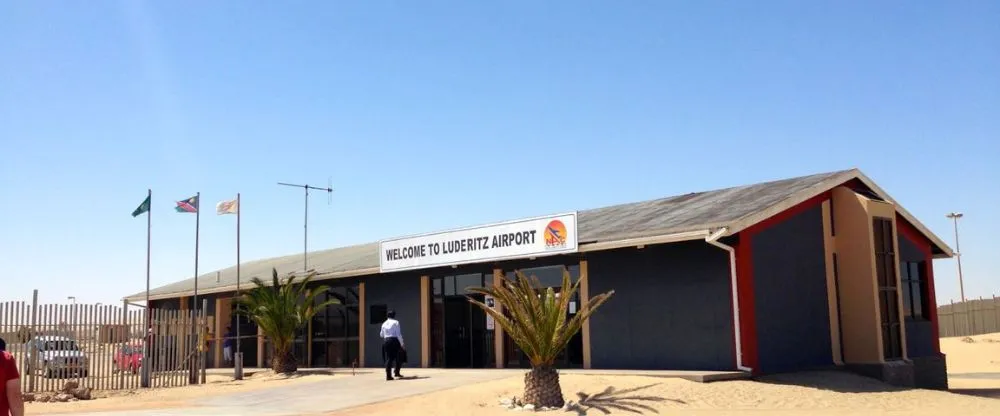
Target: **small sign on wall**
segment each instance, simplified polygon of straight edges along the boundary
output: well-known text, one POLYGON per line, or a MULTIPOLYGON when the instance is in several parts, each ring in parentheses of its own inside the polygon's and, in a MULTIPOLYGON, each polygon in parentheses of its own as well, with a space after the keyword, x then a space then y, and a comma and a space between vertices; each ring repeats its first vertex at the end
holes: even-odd
MULTIPOLYGON (((486 314, 486 330, 495 330, 495 323, 494 319, 492 315, 486 314)), ((491 309, 495 308, 495 301, 492 296, 486 295, 484 298, 484 303, 491 309)))

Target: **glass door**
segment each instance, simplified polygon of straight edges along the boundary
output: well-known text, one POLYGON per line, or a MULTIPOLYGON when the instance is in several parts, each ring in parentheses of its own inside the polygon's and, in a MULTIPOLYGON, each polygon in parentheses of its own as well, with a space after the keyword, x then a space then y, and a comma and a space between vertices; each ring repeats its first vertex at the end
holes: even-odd
POLYGON ((431 365, 435 367, 462 368, 480 368, 493 367, 495 362, 494 341, 494 330, 487 329, 485 312, 478 307, 469 302, 468 296, 482 300, 483 296, 471 294, 467 289, 471 287, 482 287, 487 284, 492 284, 492 273, 488 276, 481 273, 453 275, 432 278, 431 305, 431 365))

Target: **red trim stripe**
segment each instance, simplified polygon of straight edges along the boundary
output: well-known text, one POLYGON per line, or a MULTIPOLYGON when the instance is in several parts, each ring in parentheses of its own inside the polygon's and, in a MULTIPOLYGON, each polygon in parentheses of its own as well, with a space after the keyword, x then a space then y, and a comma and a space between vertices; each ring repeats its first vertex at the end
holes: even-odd
POLYGON ((753 288, 753 272, 751 239, 747 236, 740 235, 740 241, 734 245, 736 253, 737 283, 737 297, 739 304, 739 311, 740 339, 743 365, 752 369, 754 374, 758 374, 760 370, 758 364, 758 347, 756 326, 755 307, 753 288))

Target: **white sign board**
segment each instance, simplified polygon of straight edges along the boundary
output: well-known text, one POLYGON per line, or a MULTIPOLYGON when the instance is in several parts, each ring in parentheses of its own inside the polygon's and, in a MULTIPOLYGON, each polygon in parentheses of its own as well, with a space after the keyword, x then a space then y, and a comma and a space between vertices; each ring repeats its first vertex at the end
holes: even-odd
POLYGON ((380 257, 380 273, 518 258, 534 257, 577 252, 577 217, 576 212, 565 214, 519 220, 483 226, 381 241, 379 245, 380 257))
MULTIPOLYGON (((491 314, 486 314, 486 330, 495 330, 495 323, 494 318, 491 314)), ((493 310, 495 307, 495 301, 493 297, 485 294, 484 304, 493 310)))

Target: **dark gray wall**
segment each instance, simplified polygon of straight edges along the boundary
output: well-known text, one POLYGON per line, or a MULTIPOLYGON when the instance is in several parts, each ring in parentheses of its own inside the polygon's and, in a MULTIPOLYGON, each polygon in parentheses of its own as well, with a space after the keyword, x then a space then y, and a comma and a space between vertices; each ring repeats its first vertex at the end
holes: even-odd
POLYGON ((726 370, 735 369, 729 259, 726 251, 701 241, 644 247, 640 249, 631 248, 587 254, 591 296, 614 289, 616 294, 590 318, 592 366, 596 368, 635 369, 726 370))
POLYGON ((169 298, 171 299, 151 300, 151 307, 155 309, 174 310, 178 310, 180 307, 180 298, 169 298))
POLYGON ((752 249, 753 279, 759 358, 758 368, 763 373, 793 371, 833 366, 832 358, 825 265, 824 239, 821 207, 817 206, 761 231, 752 237, 752 249))
POLYGON ((408 360, 407 367, 419 367, 421 354, 420 336, 421 332, 420 321, 420 279, 418 274, 395 274, 374 276, 364 279, 365 285, 365 305, 366 309, 365 326, 365 366, 374 367, 384 366, 381 351, 382 342, 379 336, 381 322, 369 325, 370 319, 369 312, 372 305, 387 305, 389 309, 395 310, 401 326, 402 333, 406 347, 408 360))
MULTIPOLYGON (((937 355, 934 350, 933 330, 931 321, 925 319, 919 320, 915 320, 907 318, 905 322, 907 349, 907 353, 909 357, 924 357, 937 355)), ((927 260, 925 255, 913 241, 901 234, 897 234, 900 262, 918 262, 927 260)), ((927 265, 927 267, 932 267, 932 265, 927 265)), ((937 307, 932 304, 931 307, 937 307)))

